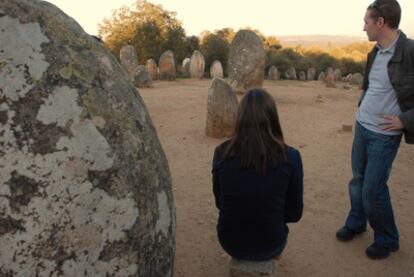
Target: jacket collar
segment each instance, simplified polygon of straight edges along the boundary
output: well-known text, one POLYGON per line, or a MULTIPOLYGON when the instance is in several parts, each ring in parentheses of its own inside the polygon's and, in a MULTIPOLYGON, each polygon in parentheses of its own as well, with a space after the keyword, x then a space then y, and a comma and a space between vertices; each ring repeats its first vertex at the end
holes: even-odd
MULTIPOLYGON (((399 37, 396 43, 394 54, 390 61, 393 62, 401 62, 402 58, 403 51, 403 47, 407 38, 405 34, 401 31, 400 32, 399 37)), ((379 47, 375 46, 374 47, 370 53, 368 54, 372 57, 375 56, 378 50, 378 48, 379 47)))
POLYGON ((407 39, 406 35, 401 31, 400 30, 400 34, 398 40, 397 40, 394 54, 390 61, 395 62, 401 62, 402 58, 403 51, 403 47, 407 39))

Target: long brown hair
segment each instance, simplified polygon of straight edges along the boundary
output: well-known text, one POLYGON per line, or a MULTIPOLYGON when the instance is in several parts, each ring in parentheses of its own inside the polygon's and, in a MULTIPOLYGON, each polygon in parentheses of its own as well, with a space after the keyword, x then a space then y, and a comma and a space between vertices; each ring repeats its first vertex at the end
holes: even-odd
POLYGON ((274 99, 264 89, 251 89, 245 95, 241 101, 238 108, 234 134, 223 150, 222 161, 233 157, 239 153, 241 157, 241 169, 254 168, 258 174, 264 175, 269 161, 275 166, 281 160, 286 160, 287 152, 287 147, 284 140, 274 99))

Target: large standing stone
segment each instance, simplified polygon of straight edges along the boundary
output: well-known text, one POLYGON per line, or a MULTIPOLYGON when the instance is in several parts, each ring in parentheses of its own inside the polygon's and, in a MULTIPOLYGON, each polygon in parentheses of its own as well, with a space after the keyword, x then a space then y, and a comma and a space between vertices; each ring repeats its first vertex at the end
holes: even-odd
POLYGON ((307 80, 315 80, 316 74, 316 68, 312 67, 308 69, 307 72, 307 80))
POLYGON ((268 79, 271 80, 279 80, 280 78, 280 73, 278 71, 277 67, 274 65, 270 66, 270 67, 268 71, 268 79))
POLYGON ((297 80, 297 78, 296 69, 293 67, 289 67, 287 71, 285 73, 285 78, 289 80, 297 80))
POLYGON ((228 69, 228 76, 230 84, 235 92, 244 93, 247 89, 257 87, 262 87, 264 78, 265 58, 265 53, 262 41, 257 34, 249 30, 239 30, 236 34, 231 44, 230 48, 227 71, 228 69))
POLYGON ((200 51, 196 50, 195 50, 192 55, 191 57, 190 64, 190 72, 191 78, 196 79, 202 79, 204 75, 205 66, 205 62, 204 57, 200 51))
POLYGON ((157 80, 158 78, 158 68, 156 62, 152 59, 148 59, 146 63, 146 68, 152 79, 153 80, 157 80))
POLYGON ((0 228, 0 276, 173 276, 175 217, 170 175, 167 161, 142 98, 125 75, 119 64, 100 42, 89 35, 72 19, 48 2, 32 0, 0 1, 0 228))
POLYGON ((161 56, 159 60, 159 79, 164 80, 169 80, 171 81, 176 79, 176 70, 175 66, 174 55, 172 51, 170 50, 166 50, 161 56))
POLYGON ((212 64, 210 68, 210 76, 212 79, 215 78, 223 78, 223 68, 221 62, 219 60, 215 60, 212 64))
POLYGON ((206 135, 210 137, 218 138, 229 137, 233 134, 235 121, 236 119, 237 107, 238 105, 236 96, 231 87, 227 82, 222 79, 218 78, 214 78, 211 82, 208 92, 207 110, 206 131, 206 135))
POLYGON ((363 81, 363 75, 360 73, 354 73, 353 75, 352 73, 351 84, 362 85, 363 81))
POLYGON ((126 45, 121 48, 120 53, 120 58, 121 64, 125 71, 131 76, 132 71, 136 70, 135 69, 138 65, 138 59, 137 54, 135 48, 131 45, 126 45))
POLYGON ((147 70, 147 67, 144 65, 139 65, 134 69, 136 70, 132 71, 131 76, 133 84, 137 87, 148 87, 152 86, 152 80, 151 76, 147 70))

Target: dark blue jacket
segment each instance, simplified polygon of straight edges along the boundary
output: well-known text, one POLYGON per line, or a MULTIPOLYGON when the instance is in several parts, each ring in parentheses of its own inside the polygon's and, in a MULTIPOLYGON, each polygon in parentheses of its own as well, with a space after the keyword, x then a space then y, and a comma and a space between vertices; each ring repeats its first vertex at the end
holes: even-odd
POLYGON ((216 205, 219 210, 219 216, 217 228, 219 240, 225 251, 234 258, 247 259, 266 260, 272 258, 271 253, 286 242, 288 231, 287 222, 298 222, 302 215, 303 207, 303 170, 301 158, 299 151, 291 147, 288 148, 288 162, 279 163, 275 168, 269 163, 265 176, 258 175, 254 169, 240 169, 240 157, 236 155, 231 159, 220 162, 220 151, 223 147, 218 146, 215 151, 213 161, 213 189, 216 205))

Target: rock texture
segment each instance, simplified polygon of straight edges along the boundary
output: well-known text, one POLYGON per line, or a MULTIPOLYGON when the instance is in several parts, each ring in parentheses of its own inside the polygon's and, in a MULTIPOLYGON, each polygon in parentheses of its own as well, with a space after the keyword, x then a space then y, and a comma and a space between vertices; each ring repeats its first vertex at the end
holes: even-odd
POLYGON ((146 63, 146 68, 152 79, 153 80, 157 80, 158 78, 158 68, 156 62, 152 59, 148 59, 146 63))
POLYGON ((131 45, 125 45, 127 46, 123 46, 120 50, 120 58, 121 64, 125 71, 131 76, 132 71, 136 70, 135 69, 138 65, 138 59, 137 54, 135 48, 131 45))
POLYGON ((223 68, 221 62, 219 60, 215 60, 212 64, 210 68, 210 76, 212 79, 215 78, 223 78, 223 68))
POLYGON ((306 75, 305 71, 300 71, 299 74, 299 80, 302 81, 306 81, 306 75))
POLYGON ((172 276, 175 247, 175 217, 168 164, 145 106, 139 94, 126 77, 119 64, 100 42, 89 35, 72 19, 48 2, 32 0, 0 1, 0 247, 0 276, 172 276))
POLYGON ((205 66, 205 62, 204 57, 200 51, 196 50, 195 50, 192 55, 190 61, 190 72, 191 78, 196 79, 202 79, 204 75, 205 66))
POLYGON ((182 62, 181 68, 181 72, 182 76, 187 78, 190 77, 190 60, 191 62, 190 58, 185 58, 182 62))
POLYGON ((219 78, 214 78, 211 82, 208 92, 207 109, 206 132, 206 136, 217 138, 230 137, 233 133, 237 110, 237 100, 236 96, 231 87, 227 82, 219 78))
POLYGON ((263 87, 265 62, 265 53, 262 41, 257 34, 249 30, 239 30, 236 34, 231 44, 227 69, 229 82, 235 92, 243 93, 250 88, 259 87, 263 87))
POLYGON ((175 66, 174 55, 172 51, 168 50, 162 54, 159 60, 159 79, 164 80, 169 80, 171 81, 176 79, 176 70, 175 66))

